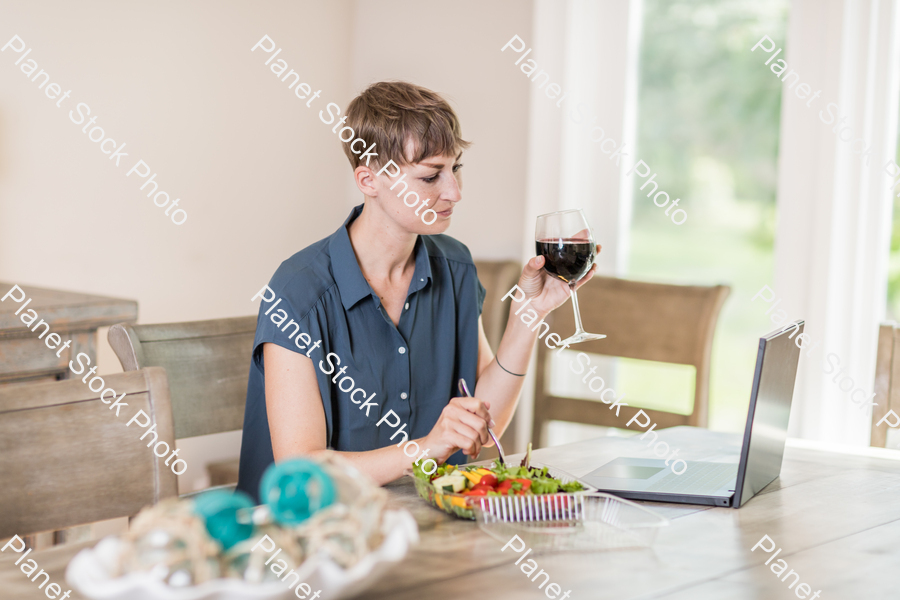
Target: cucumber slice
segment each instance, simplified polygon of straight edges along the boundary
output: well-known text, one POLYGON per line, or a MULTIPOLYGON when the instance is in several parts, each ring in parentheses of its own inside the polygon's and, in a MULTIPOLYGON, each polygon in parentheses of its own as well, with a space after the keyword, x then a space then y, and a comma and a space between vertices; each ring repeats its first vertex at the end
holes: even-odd
POLYGON ((460 473, 452 473, 435 479, 431 482, 436 491, 443 493, 444 492, 452 492, 456 493, 464 491, 466 488, 466 483, 467 479, 460 473))

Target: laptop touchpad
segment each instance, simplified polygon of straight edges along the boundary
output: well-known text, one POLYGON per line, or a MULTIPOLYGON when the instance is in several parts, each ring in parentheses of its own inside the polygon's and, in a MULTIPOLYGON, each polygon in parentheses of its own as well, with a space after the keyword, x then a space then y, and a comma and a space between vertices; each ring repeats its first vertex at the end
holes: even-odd
POLYGON ((617 459, 595 470, 589 474, 592 477, 624 478, 633 479, 647 479, 658 473, 667 467, 640 466, 632 464, 628 464, 624 461, 617 459))
POLYGON ((691 495, 729 495, 734 489, 738 465, 733 463, 689 462, 690 468, 682 475, 675 474, 670 467, 665 466, 664 460, 626 457, 619 457, 582 477, 583 481, 598 488, 599 491, 618 491, 676 493, 691 495))

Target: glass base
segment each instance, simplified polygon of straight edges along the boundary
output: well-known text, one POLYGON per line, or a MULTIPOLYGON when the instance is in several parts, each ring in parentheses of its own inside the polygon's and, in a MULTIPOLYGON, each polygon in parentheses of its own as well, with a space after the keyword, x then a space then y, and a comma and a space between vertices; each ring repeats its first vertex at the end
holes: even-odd
POLYGON ((603 334, 595 334, 584 332, 580 333, 577 333, 559 343, 562 345, 569 345, 581 342, 596 340, 602 339, 608 337, 603 334))

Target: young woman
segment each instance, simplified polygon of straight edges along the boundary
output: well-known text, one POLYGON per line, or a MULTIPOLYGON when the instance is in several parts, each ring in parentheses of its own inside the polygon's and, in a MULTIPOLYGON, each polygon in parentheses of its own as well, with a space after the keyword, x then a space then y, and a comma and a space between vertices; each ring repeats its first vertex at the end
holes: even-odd
MULTIPOLYGON (((460 463, 489 443, 489 425, 499 437, 511 420, 537 335, 512 314, 495 357, 486 339, 480 317, 485 294, 467 247, 445 234, 462 195, 461 154, 466 147, 456 115, 445 100, 430 90, 404 82, 383 82, 372 85, 349 104, 344 125, 355 137, 343 145, 363 200, 334 234, 309 246, 282 263, 268 285, 280 302, 261 303, 248 389, 238 487, 256 498, 262 473, 273 461, 329 449, 338 450, 381 485, 400 477, 414 460, 460 463), (458 379, 464 378, 475 397, 458 397, 458 379), (416 197, 434 212, 426 216, 416 197), (374 144, 375 157, 364 154, 374 144)), ((569 298, 568 285, 543 271, 543 257, 534 257, 525 266, 518 284, 541 319, 569 298)), ((596 266, 577 285, 590 280, 596 266)))

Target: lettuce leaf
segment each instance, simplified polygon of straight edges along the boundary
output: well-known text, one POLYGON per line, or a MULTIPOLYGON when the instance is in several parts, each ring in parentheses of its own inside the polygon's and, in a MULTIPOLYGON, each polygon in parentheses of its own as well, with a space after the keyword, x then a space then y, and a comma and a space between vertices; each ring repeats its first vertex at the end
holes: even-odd
POLYGON ((580 491, 584 489, 583 485, 577 481, 572 481, 572 482, 560 484, 560 488, 565 492, 570 493, 580 491))
POLYGON ((558 481, 548 477, 533 477, 532 480, 531 491, 535 494, 549 494, 559 492, 560 485, 558 481))
POLYGON ((445 463, 438 466, 436 471, 430 475, 423 470, 424 461, 420 461, 419 466, 412 462, 412 468, 414 476, 419 479, 430 482, 431 480, 444 475, 456 469, 455 465, 445 463))

